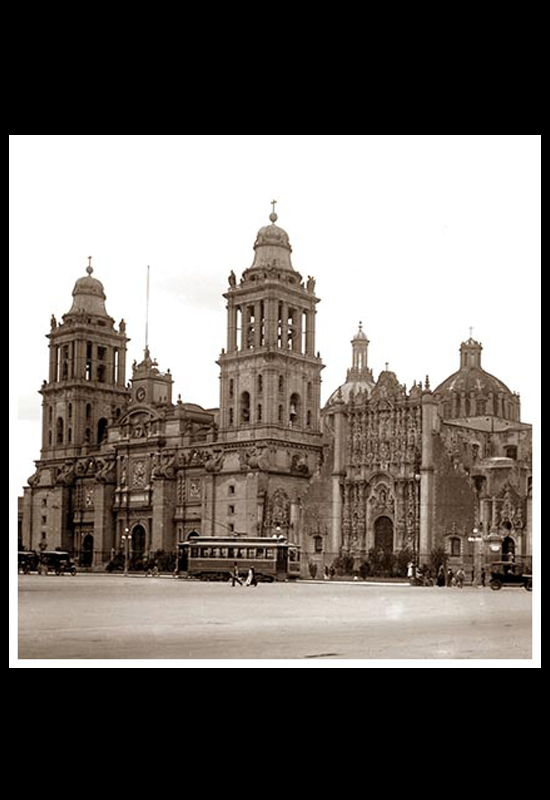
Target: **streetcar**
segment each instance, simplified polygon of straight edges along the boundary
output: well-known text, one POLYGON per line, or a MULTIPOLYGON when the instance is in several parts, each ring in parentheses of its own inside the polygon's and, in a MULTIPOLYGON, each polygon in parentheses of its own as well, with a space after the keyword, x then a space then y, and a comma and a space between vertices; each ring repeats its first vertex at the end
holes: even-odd
POLYGON ((178 544, 178 573, 180 577, 208 580, 228 580, 236 568, 240 577, 245 578, 249 569, 253 568, 258 581, 270 582, 300 578, 300 549, 298 545, 289 542, 282 537, 269 538, 265 537, 199 537, 178 544))

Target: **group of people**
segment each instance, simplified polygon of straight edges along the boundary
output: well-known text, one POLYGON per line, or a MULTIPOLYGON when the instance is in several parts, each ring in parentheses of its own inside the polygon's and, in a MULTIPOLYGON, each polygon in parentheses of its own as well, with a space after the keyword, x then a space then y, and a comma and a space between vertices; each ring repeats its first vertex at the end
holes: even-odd
MULTIPOLYGON (((455 572, 449 567, 446 571, 443 565, 441 564, 437 572, 436 584, 441 587, 442 586, 463 588, 466 578, 466 574, 463 568, 461 567, 455 572)), ((486 586, 486 573, 484 568, 482 567, 480 575, 480 582, 481 586, 486 586)), ((471 581, 472 585, 475 583, 475 571, 472 569, 471 581)))
MULTIPOLYGON (((254 568, 250 567, 248 571, 247 576, 244 582, 244 586, 252 586, 256 587, 258 582, 256 576, 254 568)), ((242 586, 243 582, 240 577, 237 563, 235 562, 232 569, 230 578, 232 587, 237 583, 242 586)))

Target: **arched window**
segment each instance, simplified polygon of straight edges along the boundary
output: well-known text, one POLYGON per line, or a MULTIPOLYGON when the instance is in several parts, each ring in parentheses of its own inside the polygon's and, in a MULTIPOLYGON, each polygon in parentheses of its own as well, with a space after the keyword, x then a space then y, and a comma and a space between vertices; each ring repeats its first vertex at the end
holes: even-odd
POLYGON ((257 423, 262 422, 262 404, 258 404, 257 409, 257 423))
POLYGON ((461 556, 461 542, 460 538, 456 537, 451 537, 449 540, 449 552, 451 556, 461 556))
POLYGON ((322 553, 323 551, 323 537, 320 535, 316 535, 313 537, 314 547, 314 552, 317 553, 322 553))
POLYGON ((57 444, 63 444, 64 434, 64 422, 62 417, 58 417, 56 427, 56 438, 57 444))
POLYGON ((279 375, 278 382, 278 390, 280 394, 283 393, 284 389, 284 379, 283 375, 279 375))
POLYGON ((249 392, 244 391, 241 395, 241 412, 240 416, 242 424, 248 424, 250 421, 250 396, 249 392))
POLYGON ((298 393, 293 393, 290 398, 289 415, 289 423, 292 427, 296 427, 300 425, 301 411, 301 406, 300 397, 298 393))
POLYGON ((107 432, 108 422, 106 418, 102 418, 98 421, 97 432, 97 443, 99 444, 107 438, 107 432))
POLYGON ((234 411, 233 407, 230 407, 229 410, 229 426, 233 426, 234 422, 234 411))
POLYGON ((506 449, 506 457, 512 459, 517 460, 517 446, 507 446, 506 449))

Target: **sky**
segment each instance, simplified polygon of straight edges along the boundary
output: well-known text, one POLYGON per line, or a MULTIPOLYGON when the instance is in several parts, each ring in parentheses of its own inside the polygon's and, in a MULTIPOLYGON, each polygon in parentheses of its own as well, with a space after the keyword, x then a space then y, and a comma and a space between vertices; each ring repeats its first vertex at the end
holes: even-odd
POLYGON ((521 394, 523 421, 537 422, 540 412, 540 136, 530 135, 12 135, 10 141, 10 493, 19 494, 40 454, 41 385, 48 371, 47 335, 52 313, 59 319, 70 309, 75 280, 84 275, 90 254, 95 275, 105 286, 107 312, 118 322, 124 317, 129 337, 127 380, 133 359, 141 360, 144 349, 147 265, 150 269, 149 346, 162 371, 170 368, 175 381, 173 398, 210 408, 219 406, 218 356, 226 343, 226 312, 223 296, 231 269, 238 275, 252 264, 255 233, 268 222, 272 199, 277 199, 278 224, 290 234, 293 266, 305 277, 315 275, 318 304, 316 346, 324 360, 322 402, 342 383, 351 360, 351 340, 361 321, 370 341, 368 362, 376 377, 386 363, 408 387, 428 374, 432 389, 459 368, 459 344, 472 335, 483 344, 482 366, 521 394))

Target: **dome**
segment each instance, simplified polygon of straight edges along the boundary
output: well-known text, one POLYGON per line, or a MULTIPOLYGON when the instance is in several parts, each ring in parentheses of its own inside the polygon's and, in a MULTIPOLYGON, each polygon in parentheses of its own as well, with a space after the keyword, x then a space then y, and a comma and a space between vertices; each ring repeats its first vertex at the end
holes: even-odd
POLYGON ((359 322, 359 327, 358 331, 355 335, 352 340, 352 343, 358 341, 367 341, 368 343, 368 339, 362 327, 362 322, 359 322))
POLYGON ((103 316, 107 316, 105 305, 106 296, 104 290, 103 284, 98 280, 92 277, 93 269, 90 264, 86 269, 87 275, 78 279, 75 284, 72 294, 74 299, 69 314, 85 313, 103 316))
POLYGON ((450 376, 436 388, 433 394, 453 392, 464 392, 468 394, 471 392, 480 393, 488 396, 491 392, 495 394, 502 393, 511 394, 510 389, 501 381, 480 367, 470 367, 468 368, 461 368, 450 376))
POLYGON ((275 224, 279 216, 273 211, 270 215, 271 224, 261 227, 257 234, 254 246, 255 254, 252 268, 264 267, 262 268, 274 267, 278 269, 284 269, 293 270, 290 257, 292 250, 287 232, 275 224))
POLYGON ((482 345, 471 338, 460 345, 460 368, 441 383, 434 391, 434 395, 441 405, 442 415, 445 419, 484 416, 494 416, 512 420, 519 420, 519 397, 511 392, 507 385, 497 378, 484 370, 481 365, 481 357, 482 345))
POLYGON ((375 380, 371 376, 356 380, 348 380, 334 391, 330 396, 325 404, 325 409, 339 402, 348 403, 352 394, 356 395, 360 392, 366 393, 369 398, 375 385, 375 380))

